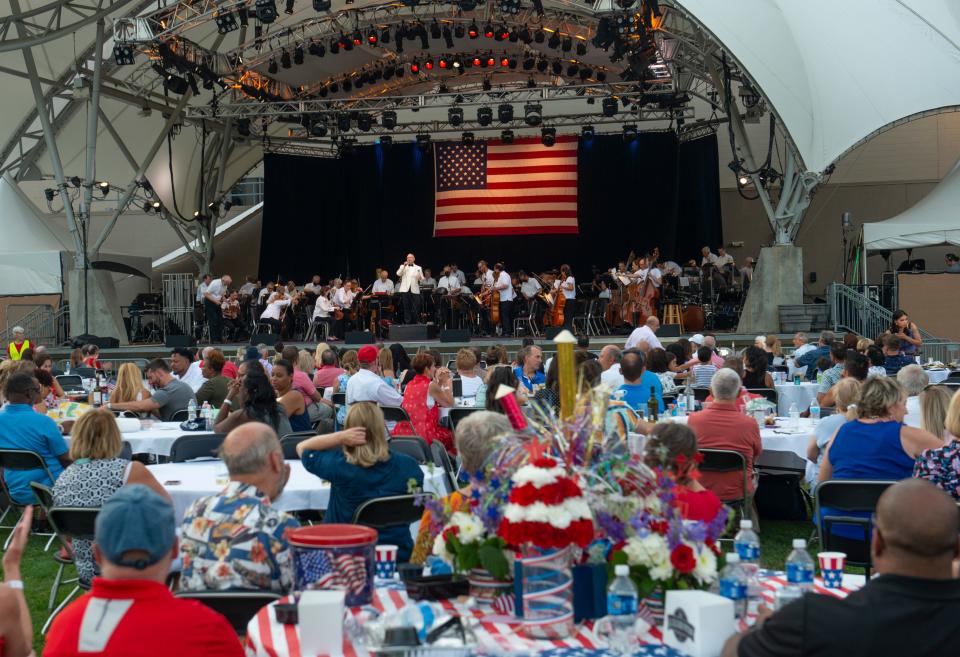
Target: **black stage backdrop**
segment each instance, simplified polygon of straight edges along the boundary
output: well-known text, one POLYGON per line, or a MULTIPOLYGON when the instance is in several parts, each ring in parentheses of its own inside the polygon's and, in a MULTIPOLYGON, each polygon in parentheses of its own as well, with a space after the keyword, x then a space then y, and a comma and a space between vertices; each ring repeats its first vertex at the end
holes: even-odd
POLYGON ((337 160, 272 154, 265 155, 265 199, 259 273, 264 280, 291 279, 302 283, 318 272, 325 278, 348 273, 369 285, 376 267, 386 267, 392 275, 409 251, 415 253, 419 265, 431 268, 438 279, 442 264, 454 261, 466 272, 473 272, 478 259, 504 262, 508 271, 525 269, 539 272, 568 262, 579 280, 586 282, 594 271, 610 268, 633 250, 640 254, 659 244, 663 256, 681 263, 698 256, 701 246, 722 244, 717 145, 715 135, 680 144, 673 133, 640 133, 637 140, 627 145, 620 136, 600 136, 579 145, 579 234, 482 237, 433 237, 433 153, 421 153, 412 143, 358 148, 355 153, 337 160))

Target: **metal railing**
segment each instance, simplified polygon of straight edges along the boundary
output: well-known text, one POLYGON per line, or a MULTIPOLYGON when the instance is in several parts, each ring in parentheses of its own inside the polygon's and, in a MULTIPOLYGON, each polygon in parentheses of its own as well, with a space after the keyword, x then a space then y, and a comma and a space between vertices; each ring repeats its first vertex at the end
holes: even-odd
POLYGON ((64 308, 56 309, 47 304, 40 305, 32 304, 11 304, 7 306, 5 319, 6 327, 0 334, 0 342, 7 343, 13 339, 13 328, 20 325, 25 331, 26 337, 32 344, 50 346, 58 344, 66 338, 66 334, 62 330, 64 308), (14 320, 10 316, 10 311, 20 308, 34 308, 14 320))

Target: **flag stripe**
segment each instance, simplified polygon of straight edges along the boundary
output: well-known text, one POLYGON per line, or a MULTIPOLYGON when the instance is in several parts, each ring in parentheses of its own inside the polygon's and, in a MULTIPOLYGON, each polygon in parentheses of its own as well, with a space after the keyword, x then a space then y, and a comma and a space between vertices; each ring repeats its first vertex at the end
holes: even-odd
POLYGON ((577 152, 576 148, 569 149, 550 149, 546 151, 538 152, 497 152, 490 149, 487 157, 489 162, 515 161, 533 160, 536 161, 553 158, 558 159, 571 159, 576 160, 577 152))
POLYGON ((441 192, 437 199, 445 201, 452 199, 468 199, 476 197, 480 191, 487 199, 494 200, 505 198, 510 199, 523 199, 529 197, 569 197, 572 201, 576 202, 575 187, 567 184, 560 183, 551 187, 538 187, 525 189, 521 194, 511 189, 492 189, 489 184, 487 190, 461 190, 441 192))
POLYGON ((577 169, 576 164, 555 164, 553 165, 515 166, 491 168, 488 169, 491 174, 499 175, 514 174, 545 173, 576 173, 577 169))
MULTIPOLYGON (((577 218, 577 210, 572 210, 562 211, 549 209, 551 210, 534 210, 528 211, 514 210, 501 213, 511 218, 518 219, 540 219, 577 218)), ((491 218, 491 213, 487 212, 460 212, 447 214, 442 217, 438 217, 438 221, 447 220, 474 220, 479 222, 483 222, 491 218)))
POLYGON ((517 226, 508 227, 497 227, 494 231, 481 227, 477 226, 469 228, 447 229, 438 229, 436 232, 437 236, 469 236, 492 235, 515 235, 538 234, 577 234, 579 231, 577 225, 567 226, 517 226))
POLYGON ((495 201, 508 201, 515 204, 520 204, 571 203, 575 204, 577 199, 576 194, 570 195, 546 194, 526 197, 513 195, 503 196, 462 197, 437 199, 436 203, 438 208, 442 207, 476 205, 485 205, 495 201))
MULTIPOLYGON (((488 181, 487 190, 516 189, 526 189, 551 188, 561 186, 576 188, 576 184, 565 181, 549 180, 551 179, 541 180, 535 180, 525 179, 523 180, 493 181, 488 181)), ((451 192, 442 192, 445 194, 451 192)))
MULTIPOLYGON (((471 220, 462 220, 453 218, 440 220, 441 227, 445 229, 450 228, 467 228, 473 226, 482 226, 483 228, 508 227, 516 223, 514 219, 507 217, 499 217, 495 218, 491 218, 481 221, 471 220)), ((536 227, 542 227, 556 225, 576 226, 577 222, 576 218, 543 218, 539 219, 528 219, 523 222, 523 226, 536 227)))

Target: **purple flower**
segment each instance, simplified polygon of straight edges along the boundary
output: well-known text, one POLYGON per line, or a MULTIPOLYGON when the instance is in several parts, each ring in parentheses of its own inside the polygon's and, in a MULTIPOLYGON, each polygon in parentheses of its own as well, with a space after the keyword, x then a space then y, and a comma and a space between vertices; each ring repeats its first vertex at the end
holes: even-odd
POLYGON ((611 514, 603 510, 598 510, 594 513, 597 524, 610 541, 617 543, 626 539, 626 529, 623 522, 611 514))

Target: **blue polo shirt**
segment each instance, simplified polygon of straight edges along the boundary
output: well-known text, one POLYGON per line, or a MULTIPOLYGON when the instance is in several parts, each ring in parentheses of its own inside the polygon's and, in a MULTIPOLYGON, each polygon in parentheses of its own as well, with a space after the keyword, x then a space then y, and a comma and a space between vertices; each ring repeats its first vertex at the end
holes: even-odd
POLYGON ((662 385, 658 377, 652 372, 645 370, 642 375, 639 384, 629 384, 625 383, 618 389, 625 392, 621 400, 628 404, 634 410, 645 414, 647 409, 647 403, 650 396, 650 391, 653 387, 655 396, 658 402, 658 412, 663 413, 665 409, 663 398, 663 390, 662 385))
MULTIPOLYGON (((62 436, 56 423, 51 418, 36 412, 29 404, 7 404, 0 412, 0 449, 18 449, 36 452, 44 459, 55 480, 64 469, 57 458, 67 453, 68 447, 62 436)), ((16 471, 6 470, 3 475, 13 501, 23 504, 34 504, 34 496, 29 484, 32 480, 52 487, 54 482, 50 480, 42 469, 16 471)))
POLYGON ((532 379, 527 377, 524 375, 522 366, 518 366, 513 369, 515 374, 520 383, 526 387, 528 391, 533 392, 533 385, 545 384, 545 376, 543 372, 538 370, 535 374, 532 379))

